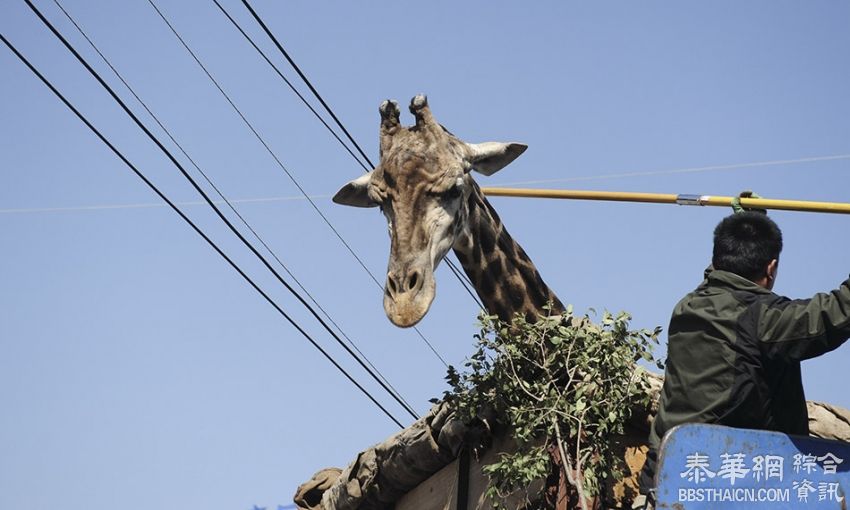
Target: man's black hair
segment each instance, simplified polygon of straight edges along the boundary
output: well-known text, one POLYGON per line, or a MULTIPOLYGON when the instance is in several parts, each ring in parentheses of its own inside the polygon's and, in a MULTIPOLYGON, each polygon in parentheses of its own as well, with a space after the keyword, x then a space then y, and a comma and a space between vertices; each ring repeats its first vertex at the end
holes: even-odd
POLYGON ((712 263, 715 269, 731 272, 755 282, 766 275, 766 269, 771 260, 778 259, 782 248, 782 235, 778 225, 761 212, 744 212, 731 215, 723 219, 716 227, 714 233, 714 243, 712 263))

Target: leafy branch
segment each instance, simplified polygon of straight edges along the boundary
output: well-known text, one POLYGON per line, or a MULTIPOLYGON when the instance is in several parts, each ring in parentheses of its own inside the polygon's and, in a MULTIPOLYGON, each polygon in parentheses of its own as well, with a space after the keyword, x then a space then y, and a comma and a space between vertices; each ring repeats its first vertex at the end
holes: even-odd
MULTIPOLYGON (((605 312, 597 324, 588 317, 575 317, 570 306, 565 314, 542 317, 534 324, 519 316, 508 325, 494 316, 481 315, 475 350, 460 373, 450 366, 447 378, 450 388, 443 396, 462 420, 472 421, 484 410, 491 410, 507 428, 518 449, 512 453, 501 453, 497 461, 483 468, 490 478, 487 494, 497 507, 512 493, 527 491, 529 486, 558 469, 571 487, 581 509, 588 510, 593 506, 605 484, 622 478, 624 468, 615 456, 613 438, 623 433, 633 407, 648 404, 647 384, 637 363, 641 360, 661 366, 652 353, 661 330, 629 330, 630 315, 622 312, 616 315, 605 312), (558 464, 550 451, 557 451, 558 464)), ((540 499, 541 494, 526 495, 528 499, 540 499)))

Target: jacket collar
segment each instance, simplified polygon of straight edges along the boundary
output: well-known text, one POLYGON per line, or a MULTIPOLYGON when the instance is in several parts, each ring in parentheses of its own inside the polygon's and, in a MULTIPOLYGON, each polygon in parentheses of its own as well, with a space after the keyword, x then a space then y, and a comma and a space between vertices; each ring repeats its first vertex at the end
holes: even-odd
POLYGON ((707 272, 704 285, 714 287, 723 287, 732 290, 738 290, 762 294, 771 294, 772 291, 760 286, 749 280, 736 274, 726 271, 716 269, 707 272))

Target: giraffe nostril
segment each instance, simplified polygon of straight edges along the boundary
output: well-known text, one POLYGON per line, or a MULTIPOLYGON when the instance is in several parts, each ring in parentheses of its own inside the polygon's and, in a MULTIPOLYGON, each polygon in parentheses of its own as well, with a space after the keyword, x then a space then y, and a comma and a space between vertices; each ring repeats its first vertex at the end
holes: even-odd
POLYGON ((412 290, 415 288, 418 281, 418 273, 417 271, 413 271, 410 276, 408 282, 408 290, 412 290))
POLYGON ((390 294, 391 295, 395 295, 397 292, 397 287, 394 280, 392 276, 388 276, 387 281, 387 288, 390 294))

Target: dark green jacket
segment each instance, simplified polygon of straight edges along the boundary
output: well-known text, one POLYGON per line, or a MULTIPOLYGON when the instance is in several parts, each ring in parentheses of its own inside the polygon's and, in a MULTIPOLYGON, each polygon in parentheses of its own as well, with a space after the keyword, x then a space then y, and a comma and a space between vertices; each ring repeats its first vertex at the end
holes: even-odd
POLYGON ((836 348, 850 337, 850 280, 845 281, 837 290, 805 300, 789 300, 730 272, 715 270, 710 272, 700 286, 681 300, 673 311, 668 333, 668 353, 665 376, 658 411, 650 433, 650 456, 642 474, 641 484, 644 489, 652 486, 657 450, 664 434, 675 426, 686 423, 707 423, 808 435, 808 418, 800 370, 800 361, 818 356, 836 348))

